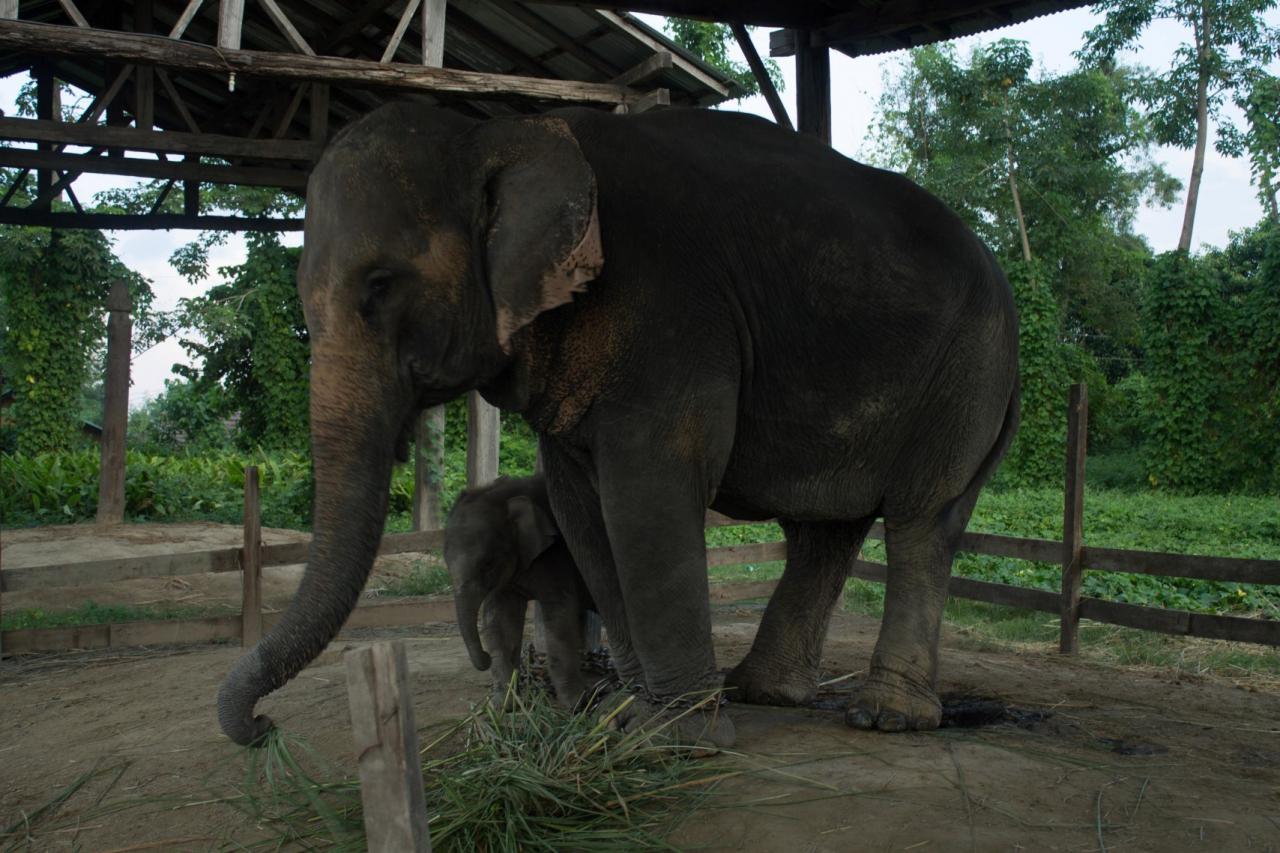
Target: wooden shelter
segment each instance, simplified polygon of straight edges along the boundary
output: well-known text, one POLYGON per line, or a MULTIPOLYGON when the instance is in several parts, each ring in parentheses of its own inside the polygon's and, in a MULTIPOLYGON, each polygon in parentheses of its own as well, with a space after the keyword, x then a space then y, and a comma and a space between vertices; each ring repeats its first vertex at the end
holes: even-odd
MULTIPOLYGON (((706 106, 741 94, 731 80, 629 13, 565 0, 307 0, 0 0, 0 77, 29 69, 37 82, 37 119, 0 116, 0 141, 24 146, 0 145, 0 166, 19 169, 19 177, 0 191, 0 224, 116 229, 299 230, 301 219, 209 214, 201 209, 201 184, 220 183, 274 187, 303 194, 309 168, 334 130, 390 97, 412 93, 473 116, 511 115, 573 103, 628 113, 671 105, 706 106), (112 214, 87 211, 73 189, 78 177, 89 172, 164 180, 158 200, 146 213, 112 214), (61 122, 57 81, 67 81, 92 96, 92 102, 74 122, 61 122), (11 205, 20 182, 34 169, 39 192, 26 206, 11 205), (64 194, 73 210, 53 209, 52 201, 64 194)), ((778 123, 793 126, 748 37, 746 25, 772 26, 771 54, 796 57, 797 129, 831 141, 830 49, 856 56, 905 48, 1000 27, 1085 3, 1076 0, 628 0, 632 10, 730 23, 778 123)), ((128 311, 122 296, 113 302, 108 397, 104 426, 101 522, 122 518, 124 390, 128 384, 128 311)), ((472 395, 468 478, 483 481, 497 474, 498 413, 472 395)), ((420 453, 416 518, 425 527, 438 512, 438 498, 427 485, 432 461, 420 453)), ((424 418, 416 436, 420 452, 442 428, 440 411, 424 418)))

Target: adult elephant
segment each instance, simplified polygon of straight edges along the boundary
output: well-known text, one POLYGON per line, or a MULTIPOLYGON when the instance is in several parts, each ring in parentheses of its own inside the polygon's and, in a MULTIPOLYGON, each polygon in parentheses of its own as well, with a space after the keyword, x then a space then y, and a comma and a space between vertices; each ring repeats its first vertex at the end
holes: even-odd
MULTIPOLYGON (((629 117, 571 108, 537 117, 475 121, 425 105, 400 102, 379 108, 335 137, 310 178, 299 286, 311 340, 311 425, 316 487, 313 546, 298 594, 277 625, 235 665, 218 694, 221 727, 236 743, 253 743, 272 726, 254 704, 298 673, 332 639, 358 600, 382 532, 393 458, 404 459, 416 414, 473 389, 504 410, 519 412, 539 434, 554 513, 602 611, 616 665, 640 690, 639 709, 720 683, 711 638, 703 526, 707 506, 741 519, 780 518, 789 559, 750 652, 725 681, 747 702, 797 702, 813 692, 824 636, 851 563, 875 517, 884 517, 889 568, 884 618, 867 679, 856 693, 846 721, 860 728, 930 729, 941 719, 934 688, 938 637, 953 553, 981 488, 1004 454, 1017 424, 1017 321, 1010 288, 989 251, 941 202, 899 175, 855 164, 818 142, 745 115, 681 109, 629 117)), ((684 717, 690 735, 723 746, 735 739, 728 714, 684 717)))

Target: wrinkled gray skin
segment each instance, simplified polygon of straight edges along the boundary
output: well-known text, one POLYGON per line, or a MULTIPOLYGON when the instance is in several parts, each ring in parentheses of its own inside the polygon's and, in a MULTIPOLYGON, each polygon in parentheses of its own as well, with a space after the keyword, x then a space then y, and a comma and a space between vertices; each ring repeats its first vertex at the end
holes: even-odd
POLYGON ((545 624, 547 665, 559 704, 571 708, 577 704, 588 685, 580 672, 586 614, 595 607, 553 517, 543 476, 515 479, 502 478, 492 484, 464 491, 447 518, 444 556, 453 584, 459 626, 472 662, 479 670, 491 669, 495 702, 501 704, 520 662, 522 637, 528 601, 539 601, 545 624))
MULTIPOLYGON (((552 510, 604 619, 619 674, 661 700, 721 684, 711 639, 703 524, 707 506, 743 519, 780 518, 789 560, 750 651, 723 682, 743 702, 794 703, 814 693, 828 620, 862 540, 876 517, 885 519, 888 574, 883 622, 866 679, 856 690, 845 720, 854 727, 887 731, 935 728, 942 711, 934 690, 939 630, 953 554, 978 496, 1014 436, 1017 420, 1017 320, 1010 287, 990 252, 943 204, 901 176, 856 164, 818 142, 755 118, 713 111, 669 110, 630 116, 580 109, 478 122, 427 106, 403 103, 383 107, 339 133, 311 174, 298 285, 311 339, 311 423, 316 490, 312 552, 298 594, 275 627, 235 665, 218 694, 221 727, 237 743, 255 742, 272 724, 253 712, 257 701, 292 678, 326 646, 357 602, 381 536, 393 457, 404 456, 416 413, 474 389, 504 410, 520 413, 539 434, 552 510)), ((718 746, 735 740, 730 714, 685 716, 679 734, 718 746)), ((655 705, 641 700, 630 707, 639 719, 655 705)))

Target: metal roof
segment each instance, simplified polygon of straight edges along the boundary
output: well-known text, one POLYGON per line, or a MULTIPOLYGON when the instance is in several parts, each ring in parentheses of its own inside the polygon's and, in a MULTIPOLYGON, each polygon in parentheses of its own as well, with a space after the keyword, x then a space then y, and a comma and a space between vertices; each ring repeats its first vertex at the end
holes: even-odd
MULTIPOLYGON (((541 78, 609 83, 662 52, 672 55, 670 63, 656 65, 645 79, 628 83, 644 90, 667 88, 672 104, 707 106, 743 94, 730 79, 630 14, 590 8, 499 0, 450 0, 446 13, 444 68, 541 78)), ((230 92, 226 76, 190 70, 169 70, 168 76, 201 131, 240 136, 257 135, 293 112, 280 136, 307 138, 310 112, 290 102, 300 98, 289 84, 242 76, 230 92)), ((408 0, 275 0, 296 30, 317 55, 377 61, 381 58, 408 0)), ((169 34, 190 0, 126 0, 122 2, 79 0, 77 6, 92 29, 169 34), (151 26, 134 24, 150 5, 151 26)), ((0 50, 0 77, 27 69, 37 59, 54 63, 54 75, 90 92, 102 92, 119 68, 91 57, 37 57, 25 52, 0 50)), ((259 1, 245 6, 241 49, 292 54, 298 50, 259 1)), ((329 99, 328 127, 332 131, 391 96, 374 87, 334 86, 329 99)), ((481 100, 434 95, 426 96, 473 115, 497 115, 544 110, 549 105, 526 97, 481 100)), ((182 41, 208 45, 217 44, 218 0, 204 0, 182 35, 182 41)), ((21 0, 18 20, 69 25, 73 23, 60 0, 21 0)), ((422 63, 420 16, 414 13, 393 60, 397 63, 422 63)), ((159 90, 155 105, 155 127, 176 130, 191 129, 178 107, 159 90)), ((126 110, 134 112, 132 85, 120 92, 126 110)))

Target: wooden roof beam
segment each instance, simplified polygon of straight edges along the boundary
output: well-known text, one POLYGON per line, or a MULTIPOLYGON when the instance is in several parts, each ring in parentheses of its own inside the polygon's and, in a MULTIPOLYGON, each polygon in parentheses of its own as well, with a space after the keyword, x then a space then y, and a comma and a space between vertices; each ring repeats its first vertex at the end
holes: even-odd
POLYGON ((182 214, 158 214, 152 215, 54 212, 34 211, 27 208, 2 207, 0 211, 0 224, 8 224, 41 227, 121 230, 160 230, 183 229, 225 231, 302 231, 304 223, 303 218, 256 218, 229 216, 193 216, 182 214))
POLYGON ((456 94, 474 98, 520 96, 552 101, 589 102, 607 104, 630 103, 641 95, 610 83, 589 83, 493 74, 401 64, 383 65, 374 61, 216 48, 154 36, 15 21, 0 21, 0 49, 55 55, 89 56, 137 63, 212 72, 376 88, 456 94))

